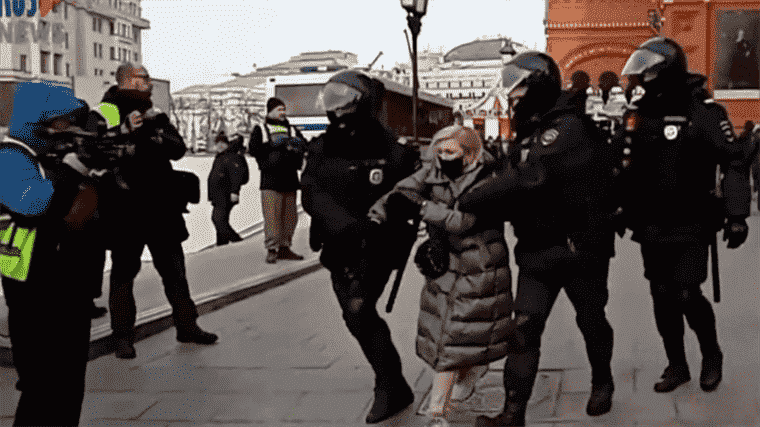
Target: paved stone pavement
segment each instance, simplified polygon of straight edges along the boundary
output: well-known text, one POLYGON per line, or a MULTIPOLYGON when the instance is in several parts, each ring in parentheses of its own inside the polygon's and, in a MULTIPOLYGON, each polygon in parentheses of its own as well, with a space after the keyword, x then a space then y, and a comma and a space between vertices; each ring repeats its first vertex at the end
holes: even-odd
MULTIPOLYGON (((172 328, 137 342, 138 358, 129 362, 106 355, 89 362, 81 425, 162 426, 302 425, 361 425, 372 400, 372 372, 356 344, 345 329, 325 270, 321 270, 200 317, 200 325, 221 335, 220 342, 210 347, 176 343, 172 328)), ((750 218, 750 239, 737 251, 720 250, 724 300, 715 306, 720 338, 726 358, 724 382, 715 393, 703 393, 698 386, 700 359, 694 333, 686 332, 687 353, 694 381, 669 394, 655 394, 651 387, 667 363, 652 318, 650 301, 637 246, 627 238, 617 241, 617 257, 612 260, 610 279, 611 298, 607 311, 616 336, 613 364, 617 388, 612 413, 593 419, 583 412, 589 391, 589 373, 582 339, 575 325, 573 311, 563 292, 556 304, 544 334, 540 372, 528 414, 529 425, 646 425, 669 426, 757 425, 760 364, 760 309, 758 305, 760 268, 760 217, 750 218)), ((386 316, 404 364, 404 374, 417 396, 414 405, 382 425, 395 426, 424 426, 427 420, 415 414, 429 390, 433 372, 415 355, 414 342, 422 277, 410 263, 394 311, 386 316)), ((472 425, 476 414, 498 408, 503 400, 500 365, 497 361, 478 385, 476 394, 451 418, 455 426, 472 425)), ((13 388, 15 371, 3 368, 1 378, 2 403, 0 425, 10 425, 17 394, 13 388)), ((214 277, 228 273, 220 255, 217 268, 210 264, 203 274, 214 277)), ((244 245, 234 252, 240 266, 252 259, 244 256, 244 245)), ((382 311, 391 287, 387 288, 378 305, 382 311)), ((705 284, 706 295, 713 296, 705 284)))

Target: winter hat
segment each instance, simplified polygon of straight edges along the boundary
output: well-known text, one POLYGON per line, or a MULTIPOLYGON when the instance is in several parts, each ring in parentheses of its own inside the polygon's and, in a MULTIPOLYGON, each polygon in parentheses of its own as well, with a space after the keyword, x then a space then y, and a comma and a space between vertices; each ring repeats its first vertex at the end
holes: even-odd
POLYGON ((448 157, 451 159, 462 157, 465 165, 469 165, 477 162, 482 154, 482 142, 478 133, 471 128, 457 125, 444 127, 433 136, 433 141, 431 145, 434 153, 437 155, 439 147, 447 146, 457 148, 458 153, 448 157))
POLYGON ((268 114, 273 110, 279 106, 285 106, 285 103, 281 100, 277 98, 273 97, 269 98, 266 105, 267 109, 267 114, 268 114))

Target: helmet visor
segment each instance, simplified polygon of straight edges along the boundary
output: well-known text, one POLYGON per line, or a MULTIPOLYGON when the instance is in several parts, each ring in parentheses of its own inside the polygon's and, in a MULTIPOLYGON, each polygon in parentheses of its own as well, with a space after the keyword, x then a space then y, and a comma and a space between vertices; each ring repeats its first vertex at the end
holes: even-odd
POLYGON ((502 81, 500 90, 504 96, 508 96, 513 90, 530 76, 531 72, 532 71, 523 69, 514 65, 508 65, 501 71, 502 81))
POLYGON ((341 83, 329 82, 326 85, 322 95, 322 101, 325 111, 334 111, 348 106, 358 101, 362 96, 361 92, 345 84, 341 83))
POLYGON ((627 61, 621 74, 624 75, 634 75, 641 74, 655 65, 666 60, 664 56, 646 49, 639 49, 633 53, 633 54, 627 61))

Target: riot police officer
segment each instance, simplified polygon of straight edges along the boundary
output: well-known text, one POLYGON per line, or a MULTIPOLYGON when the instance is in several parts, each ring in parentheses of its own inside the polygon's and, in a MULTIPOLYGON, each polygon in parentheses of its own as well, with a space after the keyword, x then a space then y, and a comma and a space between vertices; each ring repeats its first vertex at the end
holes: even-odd
MULTIPOLYGON (((414 402, 413 392, 403 377, 400 357, 392 342, 389 327, 376 311, 376 306, 393 268, 384 249, 388 231, 368 219, 369 208, 381 197, 392 189, 395 183, 414 172, 416 156, 413 150, 397 143, 395 135, 378 121, 377 117, 384 88, 383 83, 358 71, 350 70, 333 75, 325 86, 323 100, 330 123, 324 133, 310 142, 306 166, 301 178, 303 207, 312 218, 310 230, 310 246, 315 251, 321 250, 320 262, 330 271, 333 288, 341 308, 346 325, 358 343, 375 373, 374 403, 366 418, 367 423, 376 423, 388 418, 414 402)), ((416 233, 416 228, 407 232, 416 233)))
POLYGON ((502 208, 497 214, 511 222, 518 241, 514 251, 519 270, 511 348, 504 368, 505 404, 502 413, 495 418, 478 416, 478 426, 524 426, 526 408, 538 370, 541 337, 554 302, 563 287, 576 312, 576 321, 584 339, 592 373, 592 391, 586 409, 589 415, 600 415, 610 411, 614 387, 611 367, 613 331, 605 315, 608 293, 607 285, 609 261, 614 254, 614 232, 611 222, 612 203, 610 199, 612 173, 611 150, 572 100, 561 96, 560 72, 552 58, 540 52, 524 52, 512 59, 502 71, 502 88, 509 100, 518 143, 510 153, 505 169, 485 180, 460 199, 460 210, 474 213, 494 204, 502 208))
POLYGON ((747 238, 748 230, 745 220, 750 208, 749 172, 741 141, 736 138, 724 108, 710 99, 704 87, 706 77, 688 73, 686 57, 682 48, 672 40, 656 36, 640 45, 627 61, 622 74, 638 80, 644 91, 644 96, 634 103, 635 109, 626 113, 624 132, 618 134, 613 144, 622 159, 622 213, 627 227, 633 230, 632 239, 641 244, 645 277, 649 280, 656 324, 669 362, 660 381, 654 385, 655 392, 669 392, 691 379, 684 349, 684 316, 697 336, 702 354, 701 389, 713 391, 721 382, 723 355, 719 346, 712 306, 702 294, 700 286, 707 278, 708 244, 715 239, 716 230, 724 227, 724 238, 732 249, 738 248, 747 238), (718 205, 715 198, 717 165, 725 177, 718 191, 723 193, 725 203, 718 205))

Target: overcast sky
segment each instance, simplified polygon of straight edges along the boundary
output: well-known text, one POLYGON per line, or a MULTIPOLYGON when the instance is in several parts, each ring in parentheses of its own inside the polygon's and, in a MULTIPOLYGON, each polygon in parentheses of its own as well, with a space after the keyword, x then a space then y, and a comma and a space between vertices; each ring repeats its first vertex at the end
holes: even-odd
MULTIPOLYGON (((360 66, 370 63, 379 52, 384 52, 374 67, 390 69, 395 63, 408 61, 409 56, 403 30, 407 28, 406 14, 397 0, 142 0, 143 17, 150 21, 151 28, 143 34, 143 63, 153 77, 170 80, 172 92, 194 84, 221 82, 230 79, 233 72, 250 73, 254 62, 260 67, 286 61, 292 56, 308 51, 340 50, 357 53, 360 66)), ((418 41, 420 50, 428 45, 433 48, 443 47, 446 51, 478 37, 504 35, 541 50, 546 49, 543 30, 544 2, 539 0, 430 0, 418 41)))

